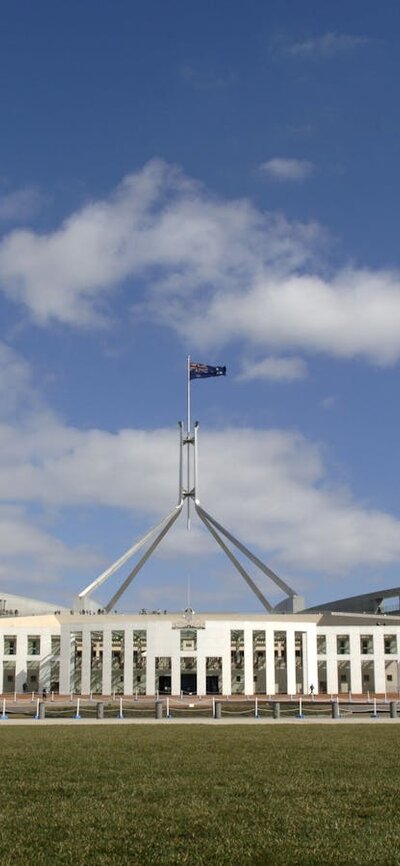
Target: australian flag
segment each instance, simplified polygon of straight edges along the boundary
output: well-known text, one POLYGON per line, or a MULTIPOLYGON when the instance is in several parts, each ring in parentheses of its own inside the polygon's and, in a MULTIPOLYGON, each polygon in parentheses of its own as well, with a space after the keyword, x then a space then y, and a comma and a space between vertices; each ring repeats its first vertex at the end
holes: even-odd
POLYGON ((220 376, 226 376, 226 366, 212 366, 191 362, 190 363, 190 380, 197 379, 220 376))

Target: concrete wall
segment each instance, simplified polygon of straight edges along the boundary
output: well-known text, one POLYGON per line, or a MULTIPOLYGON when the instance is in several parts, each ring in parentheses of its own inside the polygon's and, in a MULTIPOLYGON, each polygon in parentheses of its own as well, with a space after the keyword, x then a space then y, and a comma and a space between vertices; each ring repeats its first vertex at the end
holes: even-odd
POLYGON ((60 693, 69 694, 71 690, 71 633, 82 633, 79 652, 82 659, 81 694, 100 690, 108 696, 115 690, 126 695, 134 694, 133 636, 135 631, 146 631, 143 675, 147 695, 155 695, 157 686, 156 658, 170 659, 168 670, 172 694, 179 694, 182 686, 181 673, 187 659, 195 659, 189 669, 195 677, 197 695, 206 695, 207 683, 226 695, 236 691, 245 695, 286 693, 290 695, 309 694, 312 685, 316 694, 322 669, 328 695, 367 692, 397 692, 399 688, 400 623, 385 625, 354 624, 318 626, 318 616, 262 616, 196 615, 192 623, 185 622, 180 615, 113 615, 67 615, 0 618, 0 690, 22 692, 24 683, 30 691, 50 690, 59 672, 60 693), (122 632, 121 663, 116 681, 112 667, 113 632, 122 632), (197 649, 181 649, 180 638, 181 628, 196 627, 197 649), (232 632, 241 634, 240 657, 234 659, 232 632), (40 654, 29 653, 29 638, 40 637, 40 654), (16 652, 7 655, 5 638, 16 636, 16 652), (317 654, 317 634, 326 636, 326 652, 317 654), (262 669, 258 670, 255 658, 255 633, 262 656, 262 669), (60 636, 60 654, 54 651, 51 637, 60 636), (277 635, 282 639, 283 653, 278 658, 277 635), (340 645, 346 646, 346 652, 340 652, 340 645))

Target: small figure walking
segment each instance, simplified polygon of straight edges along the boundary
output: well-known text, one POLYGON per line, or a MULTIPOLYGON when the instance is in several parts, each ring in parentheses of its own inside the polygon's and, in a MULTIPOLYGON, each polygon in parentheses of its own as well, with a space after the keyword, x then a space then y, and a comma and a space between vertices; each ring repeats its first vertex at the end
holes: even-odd
POLYGON ((314 686, 312 683, 310 686, 310 693, 313 698, 314 690, 314 686))

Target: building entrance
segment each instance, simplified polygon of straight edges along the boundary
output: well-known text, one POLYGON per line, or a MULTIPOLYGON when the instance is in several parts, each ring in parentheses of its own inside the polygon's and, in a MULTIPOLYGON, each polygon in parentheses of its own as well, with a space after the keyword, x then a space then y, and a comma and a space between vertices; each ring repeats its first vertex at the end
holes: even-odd
POLYGON ((206 678, 206 690, 207 694, 219 694, 219 679, 218 675, 207 675, 206 678))
POLYGON ((11 662, 5 661, 3 664, 3 686, 2 693, 9 693, 14 692, 15 688, 15 662, 11 662))
POLYGON ((181 691, 185 694, 197 694, 197 673, 181 673, 181 691))
POLYGON ((171 676, 169 675, 160 675, 159 678, 159 694, 171 694, 171 676))

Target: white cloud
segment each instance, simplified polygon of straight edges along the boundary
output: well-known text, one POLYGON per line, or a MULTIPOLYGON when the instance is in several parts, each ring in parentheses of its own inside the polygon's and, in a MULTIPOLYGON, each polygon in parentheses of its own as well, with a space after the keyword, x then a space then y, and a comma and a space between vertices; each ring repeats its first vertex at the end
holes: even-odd
POLYGON ((273 381, 288 382, 303 379, 307 376, 307 364, 303 359, 296 357, 277 357, 271 356, 257 362, 247 361, 243 364, 242 371, 238 378, 247 381, 257 379, 267 379, 273 381))
POLYGON ((375 364, 394 364, 400 357, 400 279, 397 271, 343 267, 327 274, 322 265, 325 236, 318 224, 289 223, 283 216, 261 213, 246 200, 232 201, 217 199, 173 167, 154 160, 141 171, 126 178, 110 199, 91 203, 75 213, 56 230, 46 235, 19 229, 5 235, 0 245, 0 287, 12 300, 24 304, 33 318, 44 325, 55 319, 73 326, 95 327, 109 320, 107 305, 117 289, 123 290, 136 318, 145 316, 178 332, 197 349, 238 340, 266 351, 322 353, 341 358, 361 358, 375 364))
MULTIPOLYGON (((55 583, 65 572, 77 569, 85 572, 98 568, 102 563, 101 556, 95 551, 83 546, 71 547, 42 525, 41 510, 36 508, 37 498, 33 495, 26 497, 14 494, 11 483, 7 488, 0 486, 0 549, 1 553, 0 578, 2 585, 55 583)), ((27 423, 39 433, 39 426, 48 417, 40 409, 41 401, 33 385, 32 372, 28 363, 13 349, 4 342, 0 342, 0 427, 4 434, 4 442, 8 441, 8 452, 0 457, 0 465, 5 467, 10 457, 9 467, 20 468, 20 460, 28 448, 33 469, 36 458, 35 446, 31 452, 28 443, 24 440, 27 433, 27 423), (15 448, 11 446, 15 436, 15 448)))
MULTIPOLYGON (((332 485, 320 448, 299 435, 279 430, 235 430, 229 429, 200 434, 200 498, 205 507, 241 538, 258 547, 267 559, 280 569, 311 570, 331 573, 362 566, 370 568, 400 560, 400 522, 389 514, 371 509, 357 502, 348 490, 332 485)), ((122 430, 115 434, 97 430, 82 431, 66 427, 53 416, 32 418, 23 430, 4 424, 0 428, 0 469, 4 499, 11 497, 15 503, 33 502, 37 506, 119 508, 143 516, 150 527, 174 506, 177 477, 177 430, 122 430)), ((188 544, 198 554, 212 550, 212 541, 206 540, 193 520, 194 533, 188 536, 182 517, 165 550, 188 552, 188 544)), ((50 545, 48 556, 53 555, 58 564, 65 557, 79 555, 45 539, 50 545)))
POLYGON ((22 222, 28 220, 40 210, 44 199, 36 187, 27 187, 6 193, 0 194, 0 222, 22 222))
POLYGON ((370 40, 366 37, 341 33, 329 32, 319 36, 300 41, 285 44, 286 53, 296 57, 305 58, 330 58, 340 53, 347 52, 368 44, 370 40))
POLYGON ((24 505, 0 504, 0 545, 1 555, 0 578, 2 585, 29 584, 56 583, 65 572, 78 570, 86 573, 100 567, 102 560, 97 552, 84 547, 71 548, 64 542, 41 527, 24 505))
POLYGON ((330 395, 322 399, 321 404, 322 407, 327 410, 331 410, 332 409, 337 405, 338 399, 337 395, 330 395))
POLYGON ((307 178, 314 171, 315 167, 312 162, 303 159, 293 158, 276 157, 268 160, 260 165, 260 169, 261 173, 275 180, 282 181, 301 181, 307 178))
MULTIPOLYGON (((57 534, 57 519, 62 522, 66 509, 98 514, 101 509, 128 513, 137 525, 150 527, 168 513, 175 503, 178 468, 178 429, 153 430, 125 429, 112 433, 97 429, 81 430, 64 424, 57 416, 34 403, 18 421, 4 419, 0 424, 0 461, 1 493, 0 516, 1 580, 24 582, 58 581, 62 575, 74 571, 83 585, 87 575, 93 576, 106 565, 100 551, 81 546, 70 547, 57 534), (42 518, 49 510, 54 514, 50 533, 42 518)), ((380 568, 400 561, 400 520, 357 501, 350 490, 333 483, 321 448, 297 433, 280 430, 228 429, 200 432, 199 495, 203 506, 240 538, 259 550, 265 559, 284 576, 288 568, 292 573, 343 574, 356 568, 380 568)), ((193 514, 192 532, 187 534, 183 515, 160 550, 164 557, 209 555, 216 547, 193 514)), ((298 361, 301 359, 265 359, 260 366, 267 361, 298 361)), ((134 541, 134 529, 125 546, 134 541)))
POLYGON ((259 346, 267 346, 275 350, 301 350, 310 353, 321 353, 348 359, 359 357, 380 365, 394 364, 400 358, 400 281, 397 274, 388 272, 373 272, 349 269, 338 273, 330 279, 304 274, 281 275, 264 273, 255 280, 252 286, 240 291, 216 292, 206 300, 199 313, 194 304, 181 305, 180 315, 175 317, 175 324, 193 344, 205 347, 238 339, 259 346))
POLYGON ((22 399, 25 410, 32 400, 33 396, 31 386, 31 370, 29 364, 14 350, 4 342, 0 341, 0 418, 15 412, 22 399))
POLYGON ((280 261, 295 268, 310 260, 314 244, 321 233, 316 225, 289 224, 284 218, 261 214, 245 200, 224 202, 209 195, 173 167, 155 160, 135 175, 128 176, 109 200, 91 203, 75 213, 52 233, 45 235, 26 230, 15 230, 6 235, 0 244, 0 286, 11 299, 26 305, 34 319, 43 324, 55 319, 73 325, 93 327, 104 321, 104 303, 116 286, 130 279, 130 291, 135 299, 135 279, 147 277, 147 285, 181 295, 212 285, 223 287, 247 283, 263 263, 278 266, 280 261))

